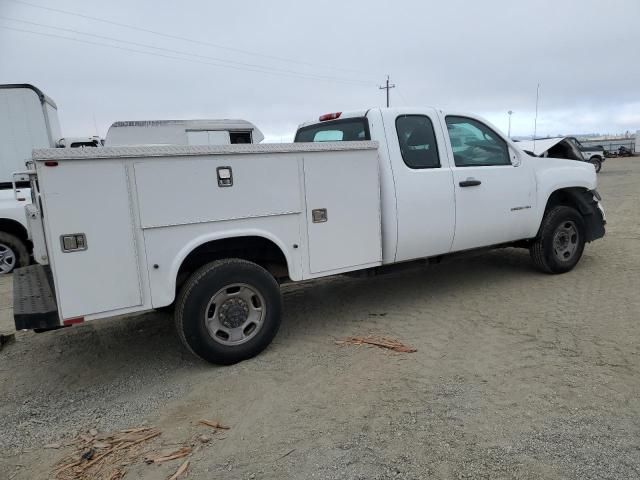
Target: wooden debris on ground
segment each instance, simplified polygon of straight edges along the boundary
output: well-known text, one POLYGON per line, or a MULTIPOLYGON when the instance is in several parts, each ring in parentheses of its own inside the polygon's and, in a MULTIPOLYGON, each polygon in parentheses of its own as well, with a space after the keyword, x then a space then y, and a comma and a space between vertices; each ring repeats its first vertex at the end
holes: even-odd
POLYGON ((177 480, 180 476, 184 474, 188 468, 190 463, 190 460, 186 460, 170 478, 169 480, 177 480))
POLYGON ((403 343, 396 339, 379 336, 369 335, 361 337, 355 336, 346 338, 342 340, 337 340, 335 344, 342 345, 368 345, 403 353, 412 353, 417 351, 417 349, 403 343))
MULTIPOLYGON (((108 434, 100 433, 94 429, 79 435, 76 440, 67 444, 74 447, 73 453, 67 456, 57 463, 51 475, 56 480, 121 480, 127 473, 126 466, 143 461, 147 464, 159 464, 192 456, 212 438, 205 435, 196 435, 176 450, 166 450, 162 453, 151 453, 150 446, 150 441, 161 435, 161 431, 154 427, 139 427, 126 429, 108 434)), ((187 458, 169 479, 176 480, 187 472, 191 461, 187 458)), ((219 430, 227 430, 231 428, 218 422, 203 419, 197 423, 219 430)), ((60 444, 49 444, 44 448, 61 448, 60 444)))
POLYGON ((215 429, 229 430, 231 428, 223 425, 218 422, 211 421, 203 419, 201 419, 198 423, 211 427, 215 429))
POLYGON ((188 455, 192 452, 192 447, 183 447, 170 453, 159 455, 153 455, 145 457, 145 461, 147 464, 156 463, 160 463, 181 458, 182 458, 188 455))
POLYGON ((106 435, 97 436, 91 435, 80 435, 78 439, 74 444, 75 450, 72 454, 66 457, 54 468, 53 477, 57 480, 120 480, 126 473, 124 466, 136 461, 144 452, 146 443, 162 434, 158 429, 151 427, 144 428, 125 430, 106 435))

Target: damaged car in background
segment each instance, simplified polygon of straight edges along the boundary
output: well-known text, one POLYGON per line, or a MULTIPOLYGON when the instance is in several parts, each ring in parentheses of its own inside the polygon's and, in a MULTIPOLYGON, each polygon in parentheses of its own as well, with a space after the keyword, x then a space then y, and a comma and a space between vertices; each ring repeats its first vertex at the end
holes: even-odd
POLYGON ((586 151, 575 137, 557 137, 553 138, 545 138, 523 141, 516 141, 518 146, 527 153, 533 156, 574 160, 588 162, 594 165, 596 172, 600 172, 604 158, 604 154, 598 155, 596 152, 586 151))

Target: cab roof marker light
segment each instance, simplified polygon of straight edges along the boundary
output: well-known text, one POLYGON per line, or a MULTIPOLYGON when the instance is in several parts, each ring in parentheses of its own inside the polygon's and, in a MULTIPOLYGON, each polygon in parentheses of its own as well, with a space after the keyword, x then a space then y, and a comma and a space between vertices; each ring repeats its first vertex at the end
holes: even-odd
POLYGON ((334 113, 330 113, 322 115, 319 117, 319 121, 323 121, 334 120, 340 118, 342 112, 336 112, 334 113))

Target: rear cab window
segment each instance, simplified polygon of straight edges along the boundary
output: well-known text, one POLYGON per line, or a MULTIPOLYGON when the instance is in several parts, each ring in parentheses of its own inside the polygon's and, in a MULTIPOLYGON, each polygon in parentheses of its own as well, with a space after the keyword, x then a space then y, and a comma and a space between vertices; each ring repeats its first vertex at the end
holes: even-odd
POLYGON ((401 115, 396 118, 396 128, 400 150, 404 163, 412 169, 440 168, 440 163, 435 133, 432 121, 425 115, 420 115, 412 114, 410 115, 401 115))
POLYGON ((352 141, 366 141, 371 139, 370 135, 368 122, 365 117, 354 117, 322 122, 300 128, 296 134, 294 142, 298 143, 305 142, 329 142, 352 141))

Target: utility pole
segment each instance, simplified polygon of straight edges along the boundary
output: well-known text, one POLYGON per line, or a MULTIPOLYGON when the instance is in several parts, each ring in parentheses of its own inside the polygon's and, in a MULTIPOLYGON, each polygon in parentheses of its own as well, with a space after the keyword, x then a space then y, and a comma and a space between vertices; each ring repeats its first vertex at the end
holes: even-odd
POLYGON ((380 86, 379 89, 384 90, 386 90, 386 107, 388 108, 390 105, 390 89, 394 88, 397 86, 394 84, 390 84, 390 79, 388 74, 386 80, 386 85, 384 86, 380 86))
POLYGON ((506 113, 508 113, 508 120, 509 118, 508 125, 508 138, 511 139, 511 117, 514 111, 510 110, 506 113))

